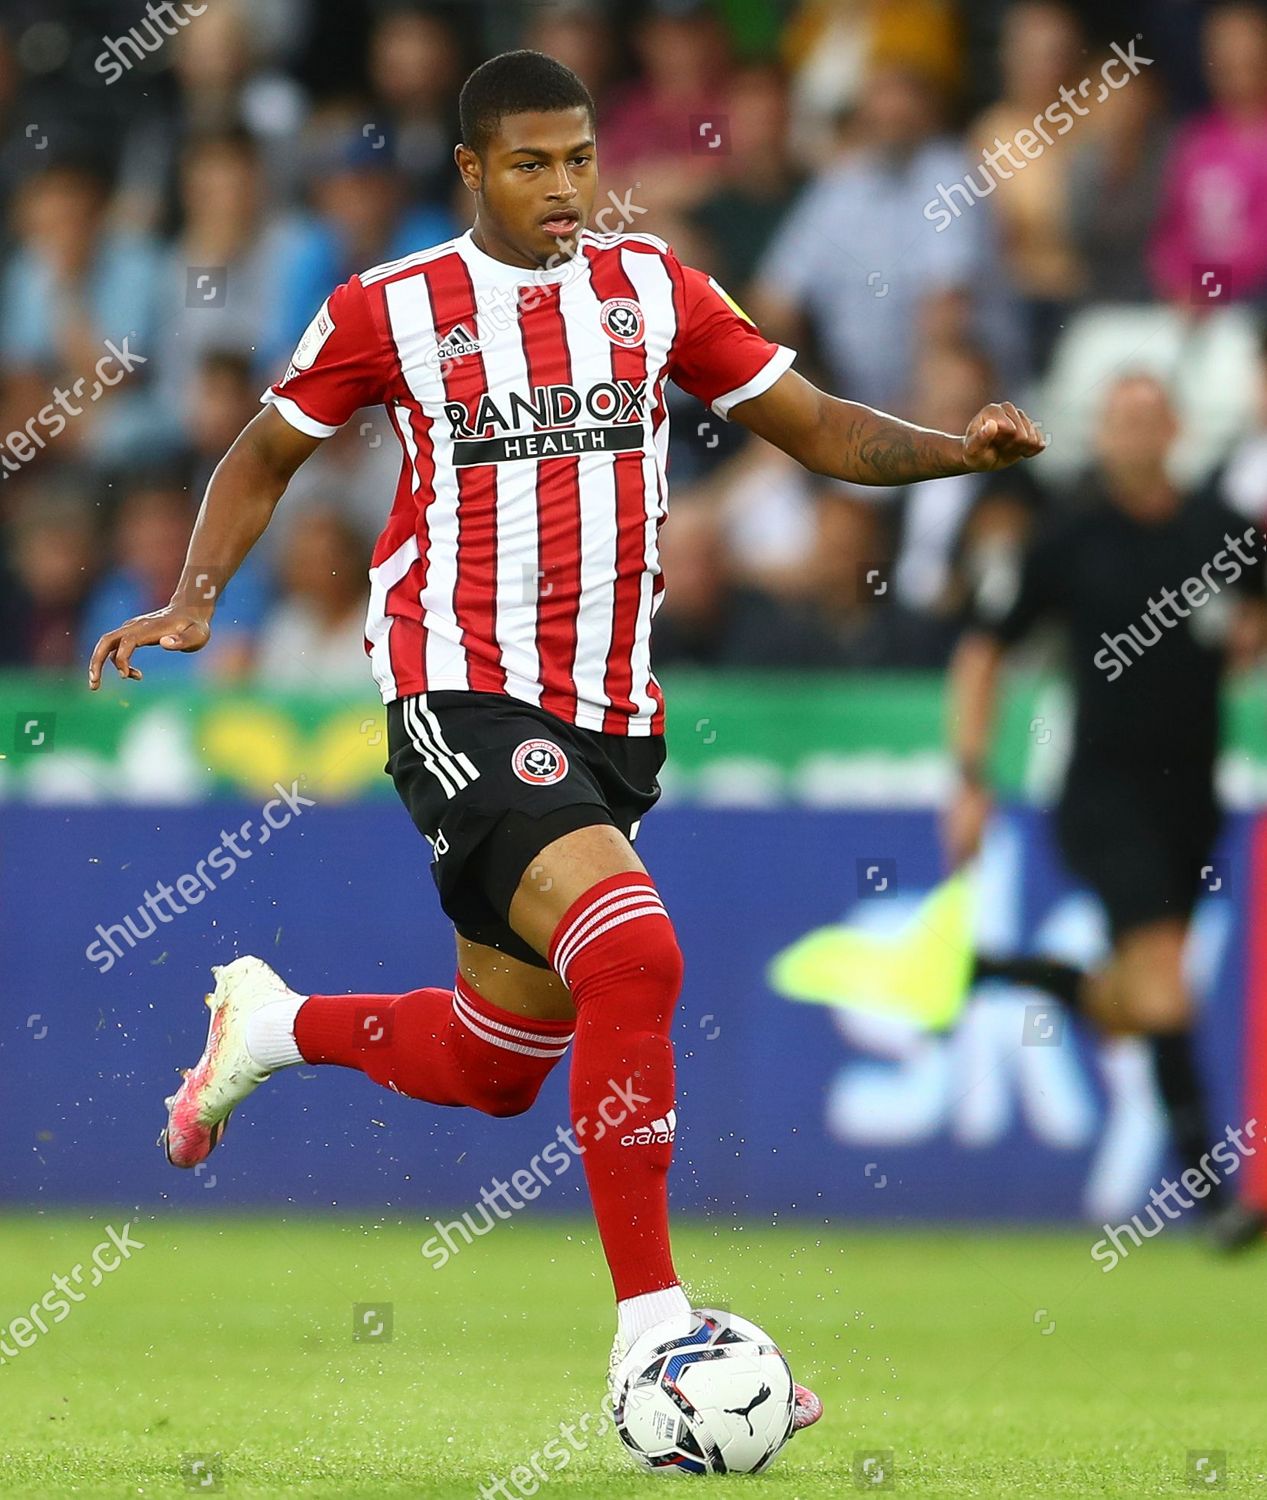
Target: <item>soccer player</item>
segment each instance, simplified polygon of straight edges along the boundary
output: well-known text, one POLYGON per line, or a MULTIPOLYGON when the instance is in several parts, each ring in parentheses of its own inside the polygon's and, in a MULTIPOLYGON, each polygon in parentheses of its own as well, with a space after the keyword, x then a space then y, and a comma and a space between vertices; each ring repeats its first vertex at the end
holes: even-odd
MULTIPOLYGON (((1085 507, 1063 518, 1037 540, 1027 557, 1016 597, 1004 611, 981 618, 961 643, 952 671, 952 724, 961 785, 946 820, 952 857, 962 862, 976 851, 991 804, 988 780, 994 702, 1005 653, 1042 620, 1058 622, 1068 633, 1075 705, 1074 749, 1054 822, 1067 865, 1098 895, 1108 919, 1113 949, 1104 970, 1085 976, 1071 966, 1038 958, 978 957, 973 977, 1006 979, 1043 988, 1107 1033, 1146 1037, 1176 1156, 1185 1170, 1205 1167, 1226 1123, 1212 1121, 1194 1039, 1194 1008, 1182 965, 1193 908, 1203 888, 1213 888, 1213 849, 1220 822, 1215 786, 1222 681, 1228 664, 1253 658, 1264 642, 1263 537, 1209 494, 1185 494, 1168 476, 1168 460, 1178 433, 1176 414, 1165 388, 1151 376, 1131 375, 1118 382, 1105 399, 1097 442, 1099 469, 1085 507)), ((1195 1198, 1216 1246, 1233 1251, 1261 1237, 1267 1218, 1239 1201, 1225 1179, 1195 1198)))
MULTIPOLYGON (((389 772, 414 822, 431 844, 438 895, 457 932, 457 983, 395 995, 299 995, 257 958, 241 957, 217 970, 208 1047, 170 1102, 165 1147, 172 1164, 192 1168, 217 1145, 231 1110, 271 1074, 302 1061, 351 1067, 401 1094, 505 1117, 529 1109, 548 1073, 571 1046, 570 1109, 617 1302, 617 1357, 641 1334, 690 1311, 669 1251, 667 1184, 675 1127, 671 1022, 683 966, 671 919, 633 845, 639 821, 658 798, 665 708, 650 666, 649 632, 662 587, 655 540, 666 511, 667 379, 786 451, 815 473, 863 484, 890 485, 1004 466, 1042 451, 1043 438, 1011 403, 987 406, 960 436, 922 429, 821 392, 791 369, 794 351, 769 343, 709 276, 681 264, 666 242, 642 232, 595 232, 597 179, 593 101, 579 78, 550 56, 518 50, 485 61, 462 87, 456 165, 475 202, 473 228, 456 239, 351 277, 317 313, 284 374, 213 474, 171 605, 105 634, 93 652, 88 679, 95 690, 107 660, 127 679, 139 646, 194 652, 207 644, 215 606, 302 462, 361 406, 384 404, 403 451, 397 495, 372 559, 366 648, 387 709, 389 772)), ((802 1390, 795 1419, 804 1426, 822 1407, 802 1390)))

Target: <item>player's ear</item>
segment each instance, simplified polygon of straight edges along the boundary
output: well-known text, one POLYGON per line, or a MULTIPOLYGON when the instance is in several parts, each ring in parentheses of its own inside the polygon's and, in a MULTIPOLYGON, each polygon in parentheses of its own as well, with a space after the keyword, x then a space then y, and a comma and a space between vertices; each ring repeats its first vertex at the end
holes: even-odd
POLYGON ((471 192, 478 192, 482 183, 482 164, 476 152, 460 142, 454 149, 454 159, 464 183, 471 192))

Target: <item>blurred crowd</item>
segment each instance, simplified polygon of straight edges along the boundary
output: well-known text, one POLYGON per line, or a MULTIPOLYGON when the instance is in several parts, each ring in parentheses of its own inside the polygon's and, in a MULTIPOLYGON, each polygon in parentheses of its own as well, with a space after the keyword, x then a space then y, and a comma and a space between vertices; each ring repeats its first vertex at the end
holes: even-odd
MULTIPOLYGON (((458 89, 469 67, 506 46, 537 46, 574 66, 598 101, 602 182, 686 261, 711 271, 771 336, 799 349, 798 368, 833 392, 956 432, 986 400, 1041 394, 1082 330, 1146 312, 1184 348, 1217 318, 1256 330, 1267 306, 1267 11, 1247 0, 1111 0, 1082 6, 1048 0, 306 0, 6 0, 0 22, 0 664, 77 671, 99 632, 168 599, 205 483, 328 292, 352 272, 462 232, 472 209, 452 163, 458 89)), ((1115 436, 1092 422, 1078 463, 1052 482, 1045 465, 885 492, 823 481, 676 393, 672 511, 663 535, 668 600, 658 618, 657 665, 897 669, 943 665, 975 596, 1008 588, 1025 535, 1054 507, 1078 503, 1080 473, 1115 436)), ((361 638, 369 550, 394 488, 399 455, 383 414, 365 411, 306 464, 220 609, 213 646, 196 659, 151 655, 146 672, 301 687, 366 682, 361 638)), ((1235 421, 1188 479, 1257 521, 1267 514, 1267 358, 1261 341, 1235 370, 1235 421)), ((1127 374, 1139 350, 1121 347, 1113 364, 1127 374)))

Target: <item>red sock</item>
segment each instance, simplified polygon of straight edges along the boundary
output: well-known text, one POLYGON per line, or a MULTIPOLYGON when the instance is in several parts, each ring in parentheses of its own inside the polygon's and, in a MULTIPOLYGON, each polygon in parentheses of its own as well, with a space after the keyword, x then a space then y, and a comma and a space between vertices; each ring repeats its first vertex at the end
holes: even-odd
POLYGON ((571 991, 578 1016, 569 1092, 575 1137, 583 1152, 593 1209, 619 1301, 678 1284, 669 1246, 667 1177, 675 1128, 673 1052, 668 1033, 682 978, 682 960, 671 923, 651 880, 642 873, 625 873, 597 883, 568 910, 551 940, 550 960, 571 991))
POLYGON ((299 1009, 294 1026, 296 1044, 306 1061, 354 1067, 393 1091, 436 1104, 472 1107, 493 1116, 521 1114, 532 1105, 546 1076, 566 1050, 573 1031, 573 1022, 534 1019, 507 1012, 483 999, 459 975, 455 990, 423 989, 400 995, 310 996, 299 1009))

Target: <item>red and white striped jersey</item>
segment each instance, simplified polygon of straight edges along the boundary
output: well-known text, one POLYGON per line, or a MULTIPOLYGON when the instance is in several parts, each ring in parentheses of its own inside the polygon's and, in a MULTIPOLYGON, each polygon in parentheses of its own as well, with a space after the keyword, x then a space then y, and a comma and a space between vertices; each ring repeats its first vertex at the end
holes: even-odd
POLYGON ((733 406, 766 390, 791 365, 794 351, 768 342, 709 276, 681 264, 665 242, 646 234, 581 234, 576 256, 554 269, 532 271, 493 259, 477 248, 470 233, 356 276, 333 292, 306 332, 283 379, 263 396, 300 432, 329 437, 360 407, 384 404, 404 452, 393 508, 373 553, 366 645, 384 700, 441 689, 492 692, 531 702, 583 728, 636 736, 663 732, 663 699, 650 662, 651 622, 662 595, 656 535, 667 510, 668 378, 725 417, 733 406))

